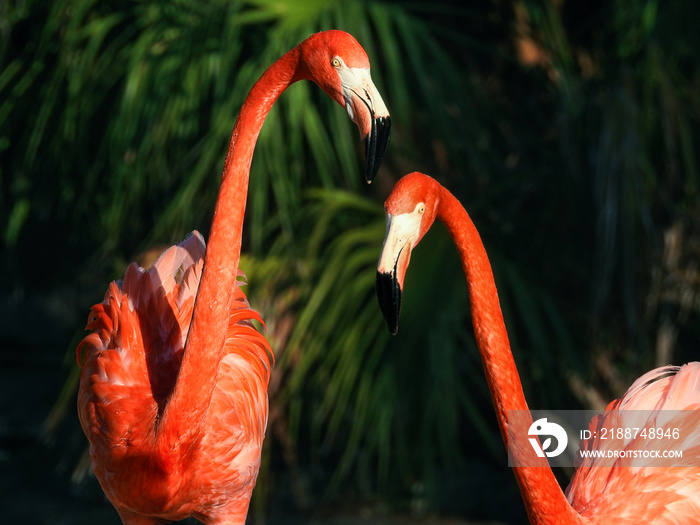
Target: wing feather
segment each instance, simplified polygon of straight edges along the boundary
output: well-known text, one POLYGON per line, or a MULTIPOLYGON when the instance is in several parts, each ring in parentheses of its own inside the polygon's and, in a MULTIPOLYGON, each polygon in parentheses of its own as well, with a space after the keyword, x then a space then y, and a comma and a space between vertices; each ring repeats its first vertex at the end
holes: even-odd
POLYGON ((666 366, 648 372, 634 382, 623 397, 609 405, 604 414, 594 417, 589 427, 594 437, 581 443, 581 449, 607 451, 683 450, 683 458, 673 462, 672 467, 666 458, 644 460, 643 466, 630 466, 632 459, 619 457, 589 458, 581 461, 566 492, 568 500, 578 512, 599 522, 640 523, 642 519, 654 523, 697 523, 700 515, 700 363, 694 362, 680 367, 666 366), (656 428, 663 426, 679 429, 678 438, 651 439, 640 435, 632 439, 600 439, 600 428, 656 428))

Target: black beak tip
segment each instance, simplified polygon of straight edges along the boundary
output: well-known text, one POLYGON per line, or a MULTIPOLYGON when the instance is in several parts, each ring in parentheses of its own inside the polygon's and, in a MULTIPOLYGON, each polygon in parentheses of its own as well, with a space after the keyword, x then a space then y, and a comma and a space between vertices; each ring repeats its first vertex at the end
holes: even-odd
POLYGON ((378 117, 373 119, 371 129, 365 140, 365 178, 368 184, 372 182, 380 167, 389 144, 391 125, 391 120, 389 116, 384 117, 378 117))
POLYGON ((397 335, 401 301, 401 289, 397 281, 392 274, 381 272, 377 272, 376 281, 376 290, 378 301, 389 330, 393 335, 397 335))

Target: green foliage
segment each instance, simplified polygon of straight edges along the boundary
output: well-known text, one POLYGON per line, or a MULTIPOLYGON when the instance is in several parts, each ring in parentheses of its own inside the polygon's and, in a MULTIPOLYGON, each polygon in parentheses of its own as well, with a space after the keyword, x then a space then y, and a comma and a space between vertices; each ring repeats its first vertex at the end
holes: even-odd
MULTIPOLYGON (((676 222, 685 223, 698 215, 698 166, 697 131, 700 102, 697 87, 697 65, 693 51, 700 42, 698 36, 684 20, 693 9, 689 3, 662 4, 654 0, 641 0, 632 2, 611 2, 589 11, 576 3, 569 3, 560 10, 547 2, 525 1, 541 44, 549 51, 557 96, 554 100, 562 136, 559 146, 563 158, 570 161, 563 181, 582 181, 590 194, 590 228, 594 233, 591 281, 592 319, 601 344, 606 344, 610 315, 616 317, 622 329, 619 335, 628 339, 629 345, 620 357, 624 363, 640 366, 640 355, 653 355, 654 331, 649 329, 649 312, 656 308, 643 302, 650 285, 652 267, 661 264, 661 236, 676 222), (573 26, 590 30, 573 31, 573 26)), ((653 363, 641 358, 642 370, 653 363)))

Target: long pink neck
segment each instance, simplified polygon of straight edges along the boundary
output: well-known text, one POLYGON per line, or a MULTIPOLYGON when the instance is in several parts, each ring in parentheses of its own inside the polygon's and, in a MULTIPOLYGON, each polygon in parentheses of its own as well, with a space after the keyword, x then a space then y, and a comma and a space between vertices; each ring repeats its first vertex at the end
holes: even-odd
MULTIPOLYGON (((478 233, 463 206, 446 189, 442 188, 437 216, 446 226, 458 249, 468 285, 474 331, 503 440, 510 452, 513 463, 517 465, 520 455, 532 450, 527 438, 527 430, 533 419, 529 417, 523 431, 516 432, 513 441, 509 443, 508 426, 508 410, 529 410, 524 394, 520 378, 513 358, 490 263, 478 233)), ((537 467, 515 467, 514 471, 531 523, 582 523, 580 516, 574 511, 566 499, 549 466, 537 467)))
POLYGON ((243 226, 251 161, 258 136, 268 112, 277 98, 290 84, 299 79, 296 74, 299 63, 299 47, 285 54, 267 70, 250 91, 242 107, 234 128, 224 167, 222 179, 208 241, 203 272, 199 286, 178 379, 159 424, 159 431, 167 434, 180 443, 187 443, 198 436, 215 385, 219 364, 223 356, 225 340, 239 264, 243 226))

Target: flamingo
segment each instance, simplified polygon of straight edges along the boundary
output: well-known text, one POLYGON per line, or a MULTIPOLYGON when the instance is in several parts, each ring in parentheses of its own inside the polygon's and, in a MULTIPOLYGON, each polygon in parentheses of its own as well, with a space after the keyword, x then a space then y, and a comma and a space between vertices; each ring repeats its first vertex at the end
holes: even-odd
MULTIPOLYGON (((633 427, 653 426, 664 411, 693 411, 665 413, 677 416, 669 427, 679 427, 679 440, 668 444, 684 451, 684 457, 673 467, 653 465, 630 467, 621 458, 614 461, 588 458, 579 464, 565 494, 561 489, 545 457, 533 466, 515 466, 513 470, 531 523, 542 524, 624 523, 685 524, 700 523, 700 363, 692 362, 680 367, 666 366, 648 372, 635 381, 621 399, 611 402, 603 414, 593 417, 589 430, 610 423, 631 426, 624 418, 643 417, 649 421, 635 421, 633 427)), ((519 375, 512 355, 490 264, 478 233, 464 208, 450 192, 429 176, 414 171, 399 180, 385 203, 387 232, 377 269, 377 294, 383 314, 391 332, 397 333, 403 283, 411 252, 430 228, 436 217, 444 223, 459 252, 469 291, 474 332, 503 440, 515 465, 529 463, 534 453, 528 441, 528 429, 532 423, 519 375), (525 411, 529 417, 518 423, 508 419, 509 411, 525 411)), ((581 448, 600 449, 617 447, 630 452, 650 444, 642 438, 605 443, 599 436, 581 443, 581 448)))
POLYGON ((364 149, 366 179, 370 183, 378 169, 389 141, 390 119, 385 104, 371 80, 368 57, 358 42, 349 34, 335 30, 313 34, 270 66, 251 89, 236 120, 226 160, 207 247, 196 230, 180 244, 165 251, 148 272, 131 263, 123 280, 110 283, 103 302, 92 307, 86 328, 93 332, 85 337, 76 350, 78 363, 82 366, 78 397, 78 416, 89 442, 94 474, 125 524, 157 524, 193 517, 207 524, 244 524, 257 475, 268 413, 267 387, 274 357, 264 336, 250 322, 262 319, 250 307, 240 286, 244 283, 238 268, 250 165, 255 143, 265 118, 275 100, 290 84, 303 79, 311 80, 348 111, 349 117, 358 125, 364 149))

